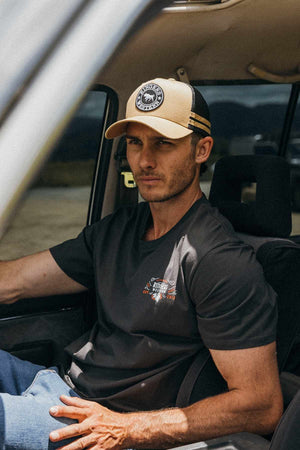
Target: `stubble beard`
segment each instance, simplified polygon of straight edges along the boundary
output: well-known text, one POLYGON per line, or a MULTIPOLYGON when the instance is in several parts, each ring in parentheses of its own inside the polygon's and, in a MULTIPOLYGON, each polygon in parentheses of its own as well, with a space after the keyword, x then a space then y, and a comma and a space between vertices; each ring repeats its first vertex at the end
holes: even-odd
MULTIPOLYGON (((179 170, 174 171, 171 179, 168 185, 168 192, 157 194, 149 192, 140 192, 140 193, 144 200, 148 202, 159 203, 165 202, 169 200, 179 196, 187 190, 191 186, 195 179, 196 173, 196 165, 194 159, 191 154, 191 157, 186 160, 186 164, 179 170)), ((153 175, 150 173, 145 173, 139 175, 153 175)), ((163 182, 165 177, 160 177, 163 182)))

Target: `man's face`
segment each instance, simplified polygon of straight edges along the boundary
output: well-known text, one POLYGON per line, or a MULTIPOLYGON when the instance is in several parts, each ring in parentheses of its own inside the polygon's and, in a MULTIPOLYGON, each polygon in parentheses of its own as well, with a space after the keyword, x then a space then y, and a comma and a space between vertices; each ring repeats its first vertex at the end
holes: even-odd
POLYGON ((180 139, 171 139, 164 137, 157 132, 144 125, 136 123, 129 123, 126 134, 127 148, 127 158, 142 197, 149 202, 161 202, 166 201, 179 195, 184 192, 196 183, 199 185, 199 166, 195 161, 195 153, 192 148, 190 135, 180 139))

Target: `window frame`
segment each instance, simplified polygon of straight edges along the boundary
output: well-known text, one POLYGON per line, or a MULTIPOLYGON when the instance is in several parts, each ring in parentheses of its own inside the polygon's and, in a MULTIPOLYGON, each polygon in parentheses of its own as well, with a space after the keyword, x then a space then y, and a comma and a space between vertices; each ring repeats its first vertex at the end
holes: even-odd
POLYGON ((115 91, 107 86, 103 85, 94 85, 91 89, 91 91, 104 91, 107 95, 103 119, 98 153, 96 158, 89 202, 87 218, 87 225, 93 224, 101 218, 107 179, 112 149, 114 141, 105 139, 105 131, 108 127, 111 124, 117 120, 119 105, 118 97, 115 91))
POLYGON ((290 96, 286 112, 285 119, 281 136, 279 147, 279 156, 286 157, 288 145, 293 124, 294 124, 296 110, 299 96, 300 88, 300 84, 293 84, 292 87, 290 96))

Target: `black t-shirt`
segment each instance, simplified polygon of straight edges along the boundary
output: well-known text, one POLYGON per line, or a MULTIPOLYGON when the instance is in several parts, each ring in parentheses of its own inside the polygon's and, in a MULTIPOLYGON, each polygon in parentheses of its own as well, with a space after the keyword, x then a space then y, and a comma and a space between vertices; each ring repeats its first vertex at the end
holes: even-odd
POLYGON ((135 207, 123 208, 93 225, 85 228, 79 236, 51 249, 52 255, 65 273, 78 282, 88 287, 95 287, 97 296, 98 320, 92 330, 70 345, 66 350, 72 357, 72 362, 66 376, 81 395, 100 402, 114 409, 127 411, 156 409, 174 405, 180 384, 195 354, 201 352, 208 354, 208 348, 221 350, 246 348, 264 345, 276 339, 276 299, 273 290, 265 282, 262 270, 251 248, 239 240, 228 221, 205 199, 198 200, 177 224, 160 239, 144 242, 143 237, 151 216, 148 203, 141 203, 135 207))

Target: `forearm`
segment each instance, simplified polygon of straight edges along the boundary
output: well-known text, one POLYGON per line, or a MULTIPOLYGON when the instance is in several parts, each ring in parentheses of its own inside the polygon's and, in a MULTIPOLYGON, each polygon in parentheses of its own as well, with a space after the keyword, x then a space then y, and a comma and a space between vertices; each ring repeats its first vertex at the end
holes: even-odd
POLYGON ((269 433, 273 430, 281 414, 281 399, 275 399, 269 404, 258 404, 254 398, 245 400, 237 391, 231 391, 220 395, 203 400, 184 409, 176 408, 151 412, 129 414, 127 434, 125 442, 127 448, 165 448, 216 437, 237 432, 246 431, 261 434, 269 433))
POLYGON ((0 262, 0 302, 6 304, 13 303, 21 299, 31 297, 36 297, 40 295, 44 292, 47 294, 47 292, 55 287, 55 283, 50 279, 47 268, 47 260, 44 256, 45 252, 39 254, 27 256, 16 260, 0 262))
POLYGON ((85 290, 86 288, 70 278, 60 269, 48 250, 43 252, 28 256, 12 261, 0 261, 0 303, 8 304, 24 298, 35 297, 39 297, 51 295, 73 293, 79 292, 85 290))
POLYGON ((17 261, 0 261, 0 303, 4 303, 6 304, 13 303, 18 300, 22 297, 22 288, 21 284, 17 280, 17 273, 18 269, 17 268, 18 264, 17 261))

